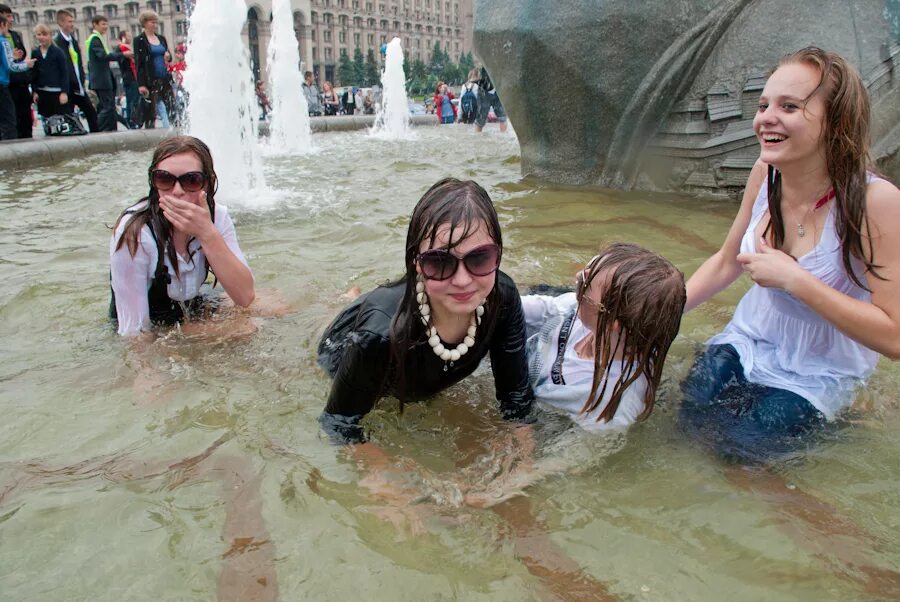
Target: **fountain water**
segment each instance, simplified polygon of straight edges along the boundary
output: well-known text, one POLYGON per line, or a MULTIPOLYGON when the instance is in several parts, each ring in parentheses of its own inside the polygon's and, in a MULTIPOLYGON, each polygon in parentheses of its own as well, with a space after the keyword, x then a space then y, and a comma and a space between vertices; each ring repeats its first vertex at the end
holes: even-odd
POLYGON ((299 154, 308 151, 312 146, 310 126, 307 102, 302 90, 302 76, 300 72, 298 42, 294 31, 290 0, 273 0, 273 26, 272 37, 268 46, 268 57, 267 69, 272 88, 272 114, 269 141, 269 151, 278 154, 299 154))
POLYGON ((259 150, 257 124, 259 109, 256 101, 247 49, 241 38, 241 31, 247 17, 247 9, 244 0, 220 0, 216 2, 197 2, 189 19, 189 33, 184 84, 188 97, 186 132, 201 139, 209 145, 215 161, 220 193, 225 199, 245 203, 247 198, 258 198, 260 193, 266 190, 259 150))
POLYGON ((383 95, 381 104, 373 127, 370 131, 370 135, 386 139, 395 140, 410 139, 414 137, 410 129, 410 121, 404 69, 404 59, 401 40, 395 36, 387 46, 384 71, 381 76, 381 80, 383 95))

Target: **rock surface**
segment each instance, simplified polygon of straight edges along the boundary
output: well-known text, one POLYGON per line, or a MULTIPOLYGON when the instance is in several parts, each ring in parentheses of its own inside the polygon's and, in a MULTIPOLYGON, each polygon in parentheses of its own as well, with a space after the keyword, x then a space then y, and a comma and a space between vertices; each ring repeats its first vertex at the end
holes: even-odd
POLYGON ((750 125, 765 77, 781 56, 811 44, 842 54, 858 67, 873 98, 873 135, 875 146, 896 152, 900 106, 898 23, 900 19, 900 3, 881 0, 824 1, 786 4, 783 0, 526 0, 475 0, 475 48, 492 77, 520 141, 523 173, 559 183, 690 191, 738 191, 759 150, 750 125))

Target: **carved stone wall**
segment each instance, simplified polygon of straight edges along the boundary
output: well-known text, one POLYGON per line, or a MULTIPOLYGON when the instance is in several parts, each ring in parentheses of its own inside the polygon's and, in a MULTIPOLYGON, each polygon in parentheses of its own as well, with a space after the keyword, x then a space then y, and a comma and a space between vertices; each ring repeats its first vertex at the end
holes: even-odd
POLYGON ((647 0, 640 2, 625 0, 476 0, 474 47, 491 74, 518 135, 522 151, 522 172, 555 182, 612 187, 738 193, 759 150, 750 125, 769 69, 784 55, 810 44, 840 53, 856 65, 869 86, 874 112, 873 132, 876 152, 887 175, 897 176, 900 112, 898 3, 881 0, 824 1, 788 4, 780 0, 647 0))

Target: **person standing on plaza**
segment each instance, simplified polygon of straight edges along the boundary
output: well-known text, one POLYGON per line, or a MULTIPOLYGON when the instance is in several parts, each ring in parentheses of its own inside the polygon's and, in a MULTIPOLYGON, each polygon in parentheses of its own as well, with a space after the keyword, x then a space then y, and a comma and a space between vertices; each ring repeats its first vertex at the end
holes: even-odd
POLYGON ((315 83, 313 73, 307 70, 304 74, 304 81, 302 87, 307 103, 309 116, 321 116, 323 113, 323 108, 321 103, 319 90, 315 83))
POLYGON ((125 58, 130 58, 134 55, 130 52, 124 53, 116 49, 111 51, 105 36, 109 27, 107 16, 97 15, 92 20, 93 30, 87 41, 89 74, 89 88, 97 93, 98 101, 98 121, 99 131, 117 131, 117 126, 115 98, 116 94, 116 83, 110 68, 110 63, 125 58))
POLYGON ((9 90, 10 73, 26 71, 33 66, 34 60, 29 58, 22 62, 14 61, 12 48, 8 45, 7 37, 9 22, 5 15, 0 14, 0 140, 11 140, 17 138, 15 105, 9 90))
POLYGON ((68 88, 68 59, 60 48, 53 43, 51 30, 46 24, 38 24, 33 30, 39 46, 32 51, 32 58, 36 61, 33 68, 32 79, 33 100, 37 105, 39 114, 46 119, 52 116, 62 113, 62 109, 68 102, 67 92, 68 88))
POLYGON ((156 33, 159 19, 156 12, 148 10, 141 13, 138 19, 144 31, 134 40, 134 51, 139 94, 150 101, 150 106, 144 117, 144 128, 153 128, 158 115, 164 128, 169 128, 169 114, 172 104, 172 88, 167 66, 171 59, 168 49, 168 44, 164 36, 156 33))
POLYGON ((493 108, 501 132, 505 132, 507 128, 507 118, 506 113, 490 77, 485 68, 481 68, 481 78, 478 84, 478 103, 476 119, 476 131, 481 132, 488 119, 489 111, 493 108))
POLYGON ((89 130, 93 133, 99 131, 97 113, 87 94, 85 85, 86 81, 81 52, 78 41, 74 36, 75 26, 75 17, 69 10, 58 10, 57 15, 57 23, 59 31, 54 38, 54 43, 70 58, 67 65, 68 75, 68 83, 67 96, 69 101, 63 109, 63 113, 73 113, 76 106, 80 109, 88 123, 89 130))
MULTIPOLYGON (((27 71, 17 72, 13 71, 10 75, 9 91, 14 103, 18 138, 31 138, 33 118, 31 106, 31 95, 28 87, 31 82, 31 74, 27 71)), ((9 28, 6 35, 7 42, 12 50, 14 62, 21 63, 26 59, 27 52, 20 33, 9 28)), ((12 27, 13 21, 12 9, 7 4, 0 4, 0 13, 6 17, 9 27, 12 27)))
POLYGON ((333 116, 338 114, 341 106, 341 102, 333 88, 331 81, 325 81, 323 85, 323 90, 322 95, 324 107, 324 114, 327 116, 333 116))
POLYGON ((126 101, 126 115, 130 128, 138 128, 142 122, 138 114, 138 108, 140 101, 140 95, 138 91, 136 66, 133 57, 132 36, 129 30, 122 30, 119 35, 118 51, 122 54, 118 60, 126 101), (129 53, 127 57, 125 53, 129 53))

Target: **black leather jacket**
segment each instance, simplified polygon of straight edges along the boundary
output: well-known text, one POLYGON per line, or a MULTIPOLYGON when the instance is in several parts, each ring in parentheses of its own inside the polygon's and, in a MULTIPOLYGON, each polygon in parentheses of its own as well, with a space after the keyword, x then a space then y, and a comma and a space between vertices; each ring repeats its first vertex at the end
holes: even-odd
MULTIPOLYGON (((339 315, 323 334, 318 350, 318 362, 334 379, 328 401, 320 420, 331 438, 347 442, 363 441, 359 420, 373 408, 378 398, 396 391, 396 383, 390 378, 390 323, 402 300, 406 284, 401 283, 388 287, 380 287, 358 298, 339 315)), ((413 399, 429 397, 470 375, 486 355, 490 354, 496 394, 502 414, 509 419, 522 419, 530 412, 533 394, 529 381, 525 347, 526 331, 520 296, 512 279, 498 270, 497 284, 500 304, 492 325, 484 324, 479 328, 474 346, 451 367, 444 371, 445 363, 433 353, 422 328, 421 336, 408 353, 405 366, 406 396, 413 399)))

